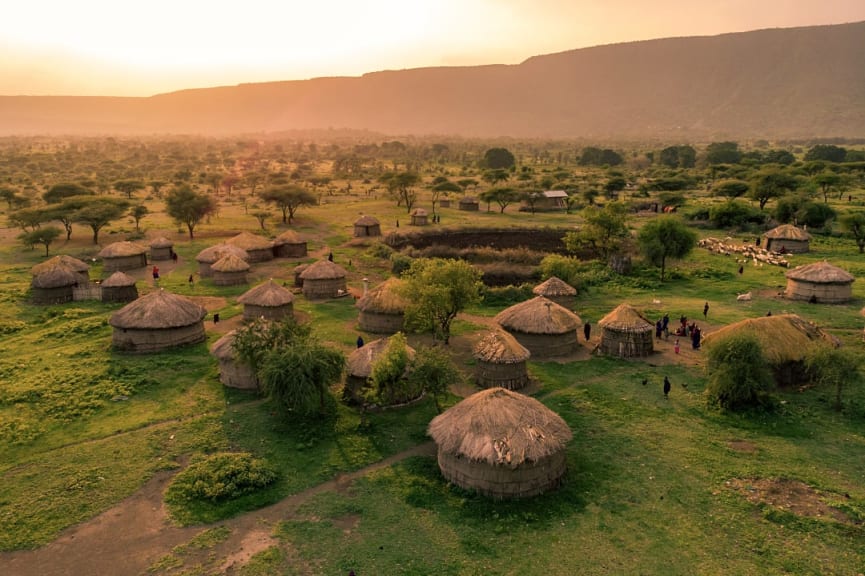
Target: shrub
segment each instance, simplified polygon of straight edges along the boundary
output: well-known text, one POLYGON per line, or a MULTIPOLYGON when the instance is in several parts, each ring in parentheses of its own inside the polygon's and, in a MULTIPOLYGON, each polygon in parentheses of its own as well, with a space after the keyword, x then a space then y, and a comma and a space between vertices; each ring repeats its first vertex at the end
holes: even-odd
POLYGON ((166 500, 174 503, 193 500, 217 502, 232 499, 268 486, 276 481, 278 475, 263 459, 254 458, 250 453, 216 453, 192 464, 174 478, 166 493, 166 500))
POLYGON ((485 286, 482 290, 482 294, 484 305, 498 308, 507 307, 532 298, 534 295, 532 291, 533 287, 530 283, 523 283, 517 286, 512 285, 497 287, 493 287, 485 286))
POLYGON ((390 259, 393 253, 393 249, 389 247, 389 246, 382 242, 377 242, 372 244, 367 251, 367 254, 372 257, 382 259, 390 259))
POLYGON ((765 214, 758 209, 746 203, 732 200, 723 204, 712 207, 709 212, 709 217, 714 226, 721 228, 727 228, 741 226, 751 223, 762 224, 765 220, 765 214))
POLYGON ((390 258, 391 262, 391 272, 397 276, 402 276, 403 273, 410 268, 412 262, 412 258, 406 255, 399 253, 393 253, 390 258))
POLYGON ((768 393, 773 384, 772 376, 766 364, 759 341, 753 335, 739 335, 725 338, 712 344, 708 349, 708 366, 709 381, 706 390, 707 398, 710 404, 717 405, 724 409, 733 411, 751 408, 771 406, 771 398, 768 393))
POLYGON ((862 361, 854 350, 847 348, 834 348, 827 346, 818 346, 808 352, 805 360, 806 370, 810 381, 818 386, 832 388, 835 394, 834 406, 839 411, 842 407, 842 392, 845 387, 859 387, 863 381, 861 370, 862 361))

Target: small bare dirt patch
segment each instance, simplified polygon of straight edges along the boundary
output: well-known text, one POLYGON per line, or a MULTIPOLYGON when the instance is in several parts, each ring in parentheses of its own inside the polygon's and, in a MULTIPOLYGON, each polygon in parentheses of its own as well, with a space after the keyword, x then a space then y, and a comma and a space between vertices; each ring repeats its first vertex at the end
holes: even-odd
POLYGON ((842 523, 852 523, 851 519, 843 512, 829 505, 825 500, 832 495, 819 491, 807 484, 797 480, 781 478, 777 479, 767 478, 763 479, 732 479, 724 483, 730 488, 740 493, 750 502, 757 504, 766 504, 783 511, 789 512, 801 517, 830 519, 842 523))
POLYGON ((360 521, 360 515, 352 514, 337 518, 332 519, 332 524, 337 528, 342 530, 344 534, 348 535, 357 527, 360 521))
POLYGON ((733 450, 738 452, 749 453, 757 453, 757 446, 754 444, 748 441, 734 439, 727 442, 729 448, 733 450))

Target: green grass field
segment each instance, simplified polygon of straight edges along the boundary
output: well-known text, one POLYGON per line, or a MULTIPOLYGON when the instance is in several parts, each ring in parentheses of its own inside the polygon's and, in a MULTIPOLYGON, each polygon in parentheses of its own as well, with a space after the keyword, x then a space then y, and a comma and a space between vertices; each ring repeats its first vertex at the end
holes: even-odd
MULTIPOLYGON (((347 491, 318 493, 273 531, 281 545, 258 553, 239 573, 251 574, 435 574, 856 574, 865 571, 865 390, 848 390, 843 412, 832 410, 833 390, 784 390, 777 413, 728 416, 705 407, 703 363, 660 366, 649 361, 618 361, 595 357, 577 363, 530 363, 531 374, 541 383, 537 397, 569 423, 575 435, 568 448, 568 472, 561 490, 522 502, 493 502, 446 484, 433 458, 415 457, 360 478, 347 491), (759 481, 797 480, 813 488, 810 498, 844 514, 842 521, 756 497, 759 481), (670 400, 665 402, 659 386, 665 374, 675 383, 670 400)), ((25 251, 9 240, 0 249, 0 551, 37 547, 53 540, 66 527, 83 522, 135 492, 155 471, 180 467, 187 459, 218 451, 247 451, 267 460, 280 474, 276 485, 226 504, 171 507, 177 523, 212 522, 263 506, 425 442, 425 426, 436 413, 432 402, 370 415, 365 426, 356 411, 334 403, 327 416, 313 423, 288 421, 254 395, 224 389, 217 379, 216 363, 204 344, 150 356, 128 356, 111 351, 108 318, 119 306, 85 301, 43 308, 26 303, 30 266, 45 259, 41 250, 25 251)), ((656 270, 639 266, 633 275, 589 286, 578 298, 576 312, 593 324, 623 300, 632 303, 653 319, 667 312, 674 322, 682 313, 701 322, 703 302, 711 302, 708 324, 716 326, 767 313, 798 312, 861 352, 865 283, 854 282, 854 301, 837 307, 795 303, 775 297, 785 284, 783 268, 749 266, 739 276, 735 260, 696 248, 686 260, 669 265, 670 280, 660 283, 656 270), (754 292, 752 302, 736 302, 736 293, 754 292)), ((326 205, 302 209, 296 228, 310 237, 310 251, 321 256, 332 250, 340 263, 352 259, 348 285, 360 288, 361 278, 379 279, 387 275, 388 263, 369 254, 372 243, 351 241, 351 224, 361 212, 378 215, 386 234, 406 213, 385 201, 335 196, 326 205)), ((161 284, 180 293, 225 298, 224 318, 240 313, 234 299, 246 289, 222 289, 205 280, 186 286, 195 254, 226 230, 254 229, 258 224, 238 206, 227 206, 189 243, 154 205, 143 226, 173 234, 182 265, 161 284)), ((317 335, 349 352, 354 345, 356 312, 350 299, 314 304, 299 298, 295 307, 311 319, 317 335)), ((568 225, 578 222, 577 214, 467 213, 443 209, 443 225, 568 225)), ((829 259, 860 278, 865 266, 852 240, 816 236, 810 254, 793 257, 794 265, 829 259)), ((94 254, 84 231, 78 229, 71 245, 53 244, 51 253, 94 254)), ((158 573, 183 573, 182 559, 156 569, 158 573)), ((501 309, 481 305, 471 312, 490 317, 501 309)), ((465 335, 480 327, 461 321, 454 329, 465 335)), ((277 267, 289 280, 294 261, 277 267)), ((105 243, 124 234, 105 232, 105 243)))

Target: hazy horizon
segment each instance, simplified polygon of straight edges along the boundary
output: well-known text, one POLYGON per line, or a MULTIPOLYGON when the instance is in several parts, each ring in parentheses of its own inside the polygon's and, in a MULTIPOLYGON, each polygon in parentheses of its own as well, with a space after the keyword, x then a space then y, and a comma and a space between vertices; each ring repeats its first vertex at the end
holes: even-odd
POLYGON ((659 0, 651 4, 638 0, 428 0, 406 3, 395 0, 373 0, 363 3, 339 1, 312 3, 248 0, 239 11, 236 4, 221 0, 211 2, 154 0, 143 6, 100 0, 82 0, 73 3, 56 0, 32 0, 5 8, 0 27, 0 95, 145 96, 185 89, 337 76, 358 76, 375 71, 431 67, 519 63, 533 56, 601 45, 671 37, 704 36, 769 28, 788 28, 865 21, 865 2, 858 0, 726 0, 698 6, 687 0, 659 0))

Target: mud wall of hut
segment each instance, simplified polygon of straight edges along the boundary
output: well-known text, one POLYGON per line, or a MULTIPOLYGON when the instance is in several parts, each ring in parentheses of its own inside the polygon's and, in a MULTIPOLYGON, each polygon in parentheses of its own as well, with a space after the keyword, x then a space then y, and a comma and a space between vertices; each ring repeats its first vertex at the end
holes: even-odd
POLYGON ((257 390, 258 386, 257 379, 254 372, 248 365, 235 362, 231 360, 223 360, 221 359, 218 364, 219 368, 219 378, 221 383, 228 387, 250 390, 257 390))
POLYGON ((57 304, 73 301, 73 286, 64 286, 52 288, 41 288, 31 287, 31 301, 36 304, 57 304))
POLYGON ((478 360, 475 375, 478 385, 484 388, 500 387, 512 390, 517 390, 523 388, 528 384, 529 380, 525 362, 514 363, 510 364, 492 363, 478 360))
POLYGON ((293 304, 289 303, 282 306, 261 306, 250 304, 245 304, 243 310, 243 318, 247 321, 251 321, 260 318, 273 321, 279 321, 287 317, 293 316, 293 304))
POLYGON ((269 247, 267 248, 258 248, 254 249, 248 248, 246 249, 248 256, 246 261, 249 263, 254 263, 259 262, 268 261, 273 259, 273 249, 269 247))
POLYGON ((809 301, 814 297, 817 303, 841 303, 849 301, 852 297, 852 284, 820 284, 792 279, 787 280, 787 285, 785 293, 786 297, 795 300, 809 301))
POLYGON ((779 252, 783 249, 790 253, 805 253, 809 252, 809 242, 801 240, 773 238, 769 238, 766 242, 766 249, 772 251, 779 252))
POLYGON ((156 247, 150 246, 150 256, 151 260, 156 261, 163 261, 172 259, 173 248, 168 246, 162 247, 156 247))
POLYGON ((198 323, 188 326, 175 328, 157 329, 123 329, 115 328, 112 337, 112 345, 119 350, 134 353, 150 353, 173 347, 202 342, 206 339, 203 323, 198 323))
POLYGON ((295 258, 306 257, 308 254, 307 243, 300 243, 298 244, 284 244, 274 247, 274 256, 278 258, 295 258))
POLYGON ((559 334, 528 334, 519 332, 515 332, 508 330, 517 340, 521 344, 531 353, 532 358, 536 359, 553 357, 564 356, 574 353, 579 346, 576 331, 559 334))
POLYGON ((127 256, 107 258, 103 258, 103 271, 106 273, 111 273, 117 271, 126 271, 146 267, 147 265, 147 257, 145 253, 127 256))
POLYGON ((246 284, 247 282, 247 271, 227 271, 211 270, 211 274, 214 285, 221 286, 230 286, 246 284))
POLYGON ((404 315, 400 314, 389 314, 367 311, 360 311, 358 315, 358 327, 364 331, 377 334, 393 334, 403 330, 404 324, 404 315))
POLYGON ((340 295, 340 291, 346 292, 346 280, 344 277, 333 279, 307 279, 303 280, 302 290, 305 297, 309 299, 313 299, 334 298, 340 295))
POLYGON ((474 490, 491 498, 504 499, 534 496, 555 488, 560 484, 566 468, 566 461, 564 452, 555 453, 537 462, 527 462, 514 469, 504 466, 492 466, 486 463, 473 461, 440 451, 438 453, 438 463, 443 476, 450 482, 469 490, 474 490))
POLYGON ((604 327, 599 349, 602 354, 627 358, 632 357, 643 357, 653 353, 653 331, 645 331, 639 332, 612 330, 604 327))
POLYGON ((136 287, 133 285, 131 286, 107 287, 101 287, 98 299, 100 299, 104 302, 130 302, 136 300, 138 297, 138 292, 136 287))

